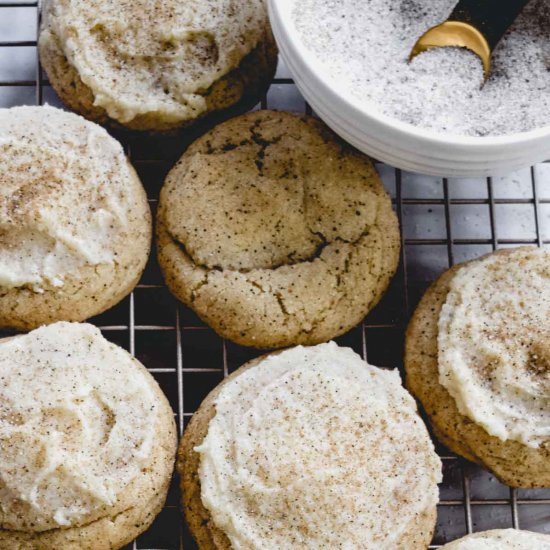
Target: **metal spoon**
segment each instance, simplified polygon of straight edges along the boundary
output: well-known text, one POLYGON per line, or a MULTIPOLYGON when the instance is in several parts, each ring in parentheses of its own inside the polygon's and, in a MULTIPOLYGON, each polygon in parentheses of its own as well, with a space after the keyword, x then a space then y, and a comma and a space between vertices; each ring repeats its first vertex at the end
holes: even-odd
POLYGON ((491 59, 494 48, 525 6, 529 0, 460 0, 447 20, 438 25, 431 28, 422 35, 415 44, 410 54, 409 61, 419 54, 431 48, 452 46, 467 48, 476 54, 482 60, 485 82, 489 77, 491 70, 491 59))

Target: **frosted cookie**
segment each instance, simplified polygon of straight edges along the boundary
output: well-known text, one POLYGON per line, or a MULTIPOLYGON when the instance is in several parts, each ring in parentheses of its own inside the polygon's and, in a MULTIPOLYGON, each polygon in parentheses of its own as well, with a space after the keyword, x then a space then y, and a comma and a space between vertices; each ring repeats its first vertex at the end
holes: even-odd
POLYGON ((277 52, 263 0, 240 2, 233 0, 192 0, 183 2, 176 0, 110 0, 104 1, 46 0, 39 44, 41 61, 54 88, 66 104, 89 119, 102 123, 110 123, 136 130, 166 130, 186 125, 209 114, 231 109, 243 111, 257 103, 269 85, 277 64, 277 52))
POLYGON ((430 542, 435 523, 441 465, 412 397, 402 388, 398 372, 371 367, 349 348, 341 348, 332 342, 308 348, 298 347, 261 357, 240 368, 211 392, 191 419, 180 444, 178 463, 183 493, 183 506, 189 526, 201 550, 300 548, 312 549, 344 547, 357 549, 390 548, 397 550, 424 550, 430 542))
POLYGON ((104 311, 118 302, 131 291, 141 276, 149 254, 151 235, 151 216, 144 190, 134 170, 127 160, 120 144, 100 127, 76 115, 48 107, 18 107, 0 111, 0 327, 27 329, 59 320, 80 321, 104 311))
POLYGON ((176 434, 173 414, 167 400, 155 381, 142 365, 124 350, 104 339, 98 329, 90 325, 59 322, 16 337, 0 340, 0 502, 0 548, 14 550, 115 550, 125 545, 148 527, 163 506, 169 485, 176 448, 176 434))
POLYGON ((486 467, 505 483, 515 487, 550 487, 550 345, 550 250, 529 247, 502 250, 453 268, 445 273, 435 282, 422 299, 407 330, 405 362, 408 386, 421 402, 431 419, 435 433, 453 451, 486 467))
POLYGON ((543 534, 513 529, 501 529, 482 532, 469 535, 451 543, 444 545, 440 550, 550 550, 550 535, 543 534))
POLYGON ((161 192, 157 225, 159 262, 170 290, 222 336, 244 345, 260 347, 281 347, 296 344, 311 344, 329 340, 356 325, 382 296, 398 264, 399 246, 398 222, 389 198, 370 161, 337 139, 325 126, 311 118, 273 111, 258 111, 224 122, 192 144, 168 176, 161 192))

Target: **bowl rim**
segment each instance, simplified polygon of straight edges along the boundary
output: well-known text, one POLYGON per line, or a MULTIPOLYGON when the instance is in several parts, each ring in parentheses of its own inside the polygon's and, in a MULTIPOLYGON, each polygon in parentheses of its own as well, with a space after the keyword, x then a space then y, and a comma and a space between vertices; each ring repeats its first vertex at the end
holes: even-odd
POLYGON ((446 134, 411 124, 381 113, 373 103, 373 109, 367 110, 361 105, 360 101, 349 94, 342 93, 342 88, 336 80, 328 75, 321 61, 304 45, 294 24, 290 12, 297 0, 268 0, 271 22, 275 17, 278 28, 273 31, 282 31, 287 46, 292 49, 292 54, 301 64, 309 69, 311 78, 315 79, 316 87, 321 87, 336 99, 342 103, 348 112, 353 112, 355 117, 359 117, 386 127, 400 133, 406 138, 420 140, 440 145, 477 148, 488 148, 524 145, 541 140, 550 139, 550 125, 521 132, 491 136, 474 136, 455 134, 446 134))

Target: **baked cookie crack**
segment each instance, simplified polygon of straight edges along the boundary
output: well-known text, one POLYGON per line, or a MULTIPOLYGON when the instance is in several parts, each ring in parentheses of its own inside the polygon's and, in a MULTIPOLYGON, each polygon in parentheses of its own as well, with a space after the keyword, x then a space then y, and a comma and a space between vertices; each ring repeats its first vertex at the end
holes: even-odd
POLYGON ((268 147, 277 143, 281 140, 281 136, 278 136, 270 140, 264 138, 256 131, 259 125, 259 121, 255 121, 257 122, 251 127, 250 131, 251 135, 251 139, 254 143, 260 147, 256 154, 255 164, 257 168, 260 175, 263 175, 263 170, 265 154, 266 150, 268 147))
MULTIPOLYGON (((187 249, 186 245, 167 229, 167 232, 171 240, 185 256, 196 268, 201 269, 207 272, 228 272, 246 274, 253 272, 259 272, 275 271, 283 267, 292 267, 307 263, 312 263, 319 259, 322 259, 323 252, 328 248, 338 244, 342 244, 355 245, 370 234, 370 227, 364 230, 355 240, 348 240, 338 236, 329 242, 321 232, 312 232, 312 234, 318 235, 322 242, 318 246, 314 252, 308 257, 296 261, 286 262, 281 262, 270 267, 259 267, 241 268, 237 269, 233 268, 226 268, 219 265, 209 266, 203 263, 196 262, 187 249)), ((207 279, 197 285, 196 290, 208 282, 207 279)), ((288 255, 290 259, 298 253, 293 252, 288 255)))
POLYGON ((267 289, 257 281, 247 277, 247 281, 254 287, 258 289, 263 293, 270 295, 274 297, 284 317, 284 324, 287 324, 290 314, 284 302, 284 298, 281 292, 275 290, 271 288, 267 289))
POLYGON ((281 112, 259 111, 236 118, 218 127, 193 144, 170 173, 161 192, 157 221, 159 261, 170 290, 222 336, 238 343, 263 348, 316 343, 331 339, 356 325, 380 298, 398 264, 399 242, 398 221, 388 196, 368 159, 345 146, 317 121, 281 112))

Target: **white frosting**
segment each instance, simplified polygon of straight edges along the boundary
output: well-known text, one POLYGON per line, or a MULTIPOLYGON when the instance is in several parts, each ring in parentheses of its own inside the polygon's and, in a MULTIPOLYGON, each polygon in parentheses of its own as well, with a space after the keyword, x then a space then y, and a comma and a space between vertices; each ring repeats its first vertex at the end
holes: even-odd
POLYGON ((96 106, 104 108, 110 117, 124 123, 144 114, 158 113, 167 121, 175 122, 193 118, 206 110, 205 91, 217 80, 238 66, 241 60, 258 44, 267 26, 267 14, 263 0, 210 0, 206 1, 190 0, 95 0, 83 2, 78 0, 50 0, 51 10, 46 10, 47 33, 52 32, 70 63, 77 71, 81 79, 93 92, 96 106))
POLYGON ((133 207, 130 192, 130 170, 121 146, 100 127, 75 115, 48 107, 20 107, 0 110, 0 286, 6 288, 28 286, 39 292, 46 286, 62 286, 66 275, 73 274, 86 265, 111 264, 116 261, 115 251, 123 239, 129 213, 133 207))
POLYGON ((142 467, 148 464, 156 425, 157 402, 146 371, 139 369, 135 361, 127 352, 104 339, 98 329, 90 325, 60 322, 36 330, 26 335, 0 341, 0 528, 40 531, 53 528, 81 525, 101 516, 106 507, 113 506, 128 484, 139 475, 142 467))
POLYGON ((441 550, 550 550, 550 535, 547 535, 512 529, 501 529, 472 534, 450 544, 443 546, 441 550))
POLYGON ((216 525, 226 533, 234 549, 311 548, 366 548, 393 549, 411 519, 437 504, 441 465, 425 428, 417 414, 414 399, 402 388, 398 373, 370 366, 351 350, 329 343, 309 348, 297 347, 269 356, 224 385, 216 401, 216 415, 210 422, 207 436, 196 450, 201 456, 199 471, 202 501, 211 514, 216 525))
POLYGON ((548 323, 550 316, 550 249, 518 248, 509 255, 493 255, 462 267, 452 278, 449 291, 439 317, 438 348, 439 380, 455 400, 459 411, 482 427, 490 434, 504 441, 512 439, 534 448, 550 438, 550 329, 548 323))

